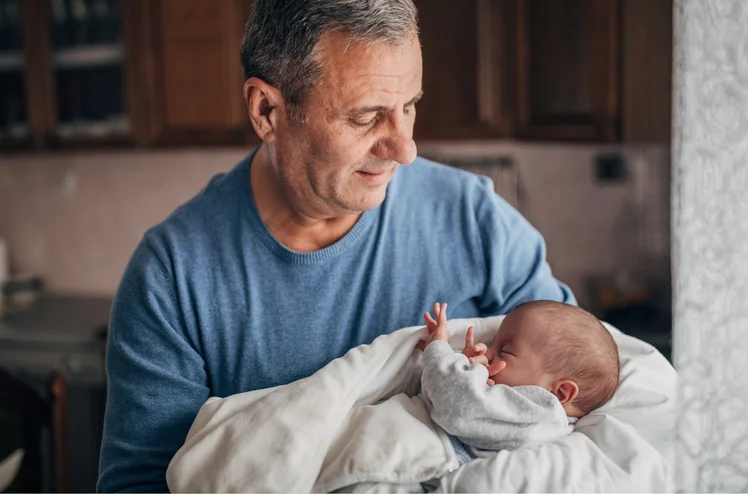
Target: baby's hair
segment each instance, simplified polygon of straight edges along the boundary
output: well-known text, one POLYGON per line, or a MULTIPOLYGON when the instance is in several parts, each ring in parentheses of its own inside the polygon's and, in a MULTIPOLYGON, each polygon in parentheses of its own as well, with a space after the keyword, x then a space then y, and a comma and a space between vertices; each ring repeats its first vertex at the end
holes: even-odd
POLYGON ((573 404, 586 414, 602 406, 611 399, 618 385, 619 373, 618 347, 610 333, 597 318, 583 309, 575 306, 551 301, 533 301, 521 305, 511 312, 517 312, 535 316, 533 324, 538 330, 534 332, 536 348, 541 349, 542 363, 545 371, 574 381, 580 390, 573 404))

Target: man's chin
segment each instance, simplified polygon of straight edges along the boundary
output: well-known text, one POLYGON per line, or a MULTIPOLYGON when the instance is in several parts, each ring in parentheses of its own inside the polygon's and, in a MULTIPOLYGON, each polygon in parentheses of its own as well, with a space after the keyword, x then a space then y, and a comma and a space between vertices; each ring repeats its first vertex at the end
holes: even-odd
POLYGON ((349 202, 347 209, 348 209, 356 213, 362 213, 379 207, 384 201, 386 197, 387 188, 382 186, 381 190, 368 190, 359 196, 359 199, 349 202))

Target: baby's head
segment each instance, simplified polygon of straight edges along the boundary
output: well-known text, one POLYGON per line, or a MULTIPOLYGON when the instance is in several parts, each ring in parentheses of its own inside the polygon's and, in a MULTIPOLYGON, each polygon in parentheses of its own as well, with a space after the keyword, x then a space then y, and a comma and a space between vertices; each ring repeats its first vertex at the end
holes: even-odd
POLYGON ((578 307, 549 301, 537 301, 523 304, 509 313, 504 320, 487 355, 489 362, 489 374, 496 383, 512 386, 533 385, 544 387, 559 398, 568 416, 580 417, 604 405, 613 395, 617 387, 619 374, 618 348, 613 338, 597 318, 578 307), (496 372, 502 366, 502 360, 507 366, 496 372))

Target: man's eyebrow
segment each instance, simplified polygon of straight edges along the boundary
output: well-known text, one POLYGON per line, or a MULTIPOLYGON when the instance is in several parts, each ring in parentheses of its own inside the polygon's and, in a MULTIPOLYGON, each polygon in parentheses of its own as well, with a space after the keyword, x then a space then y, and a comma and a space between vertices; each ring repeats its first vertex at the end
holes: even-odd
MULTIPOLYGON (((375 106, 370 106, 352 109, 346 114, 350 117, 355 117, 364 115, 369 113, 380 112, 386 112, 391 111, 391 108, 380 105, 375 106)), ((411 106, 415 104, 421 99, 423 95, 423 91, 420 91, 415 97, 405 104, 406 107, 411 106)))
POLYGON ((405 106, 410 106, 415 104, 419 102, 422 97, 424 93, 422 89, 418 94, 407 103, 406 104, 405 106))

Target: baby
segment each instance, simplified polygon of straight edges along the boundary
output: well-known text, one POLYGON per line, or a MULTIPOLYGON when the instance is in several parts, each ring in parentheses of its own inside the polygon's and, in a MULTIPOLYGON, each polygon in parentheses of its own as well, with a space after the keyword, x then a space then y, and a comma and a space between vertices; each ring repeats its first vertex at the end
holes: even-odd
POLYGON ((523 304, 507 314, 489 349, 485 344, 473 345, 473 328, 468 328, 463 353, 455 353, 449 345, 450 334, 447 327, 446 304, 434 304, 434 320, 428 312, 423 315, 430 335, 420 346, 425 347, 422 391, 430 403, 432 419, 449 434, 457 456, 464 462, 496 451, 549 441, 570 434, 577 419, 602 406, 612 397, 618 384, 619 366, 617 345, 608 331, 595 317, 578 307, 549 301, 537 301, 523 304))

